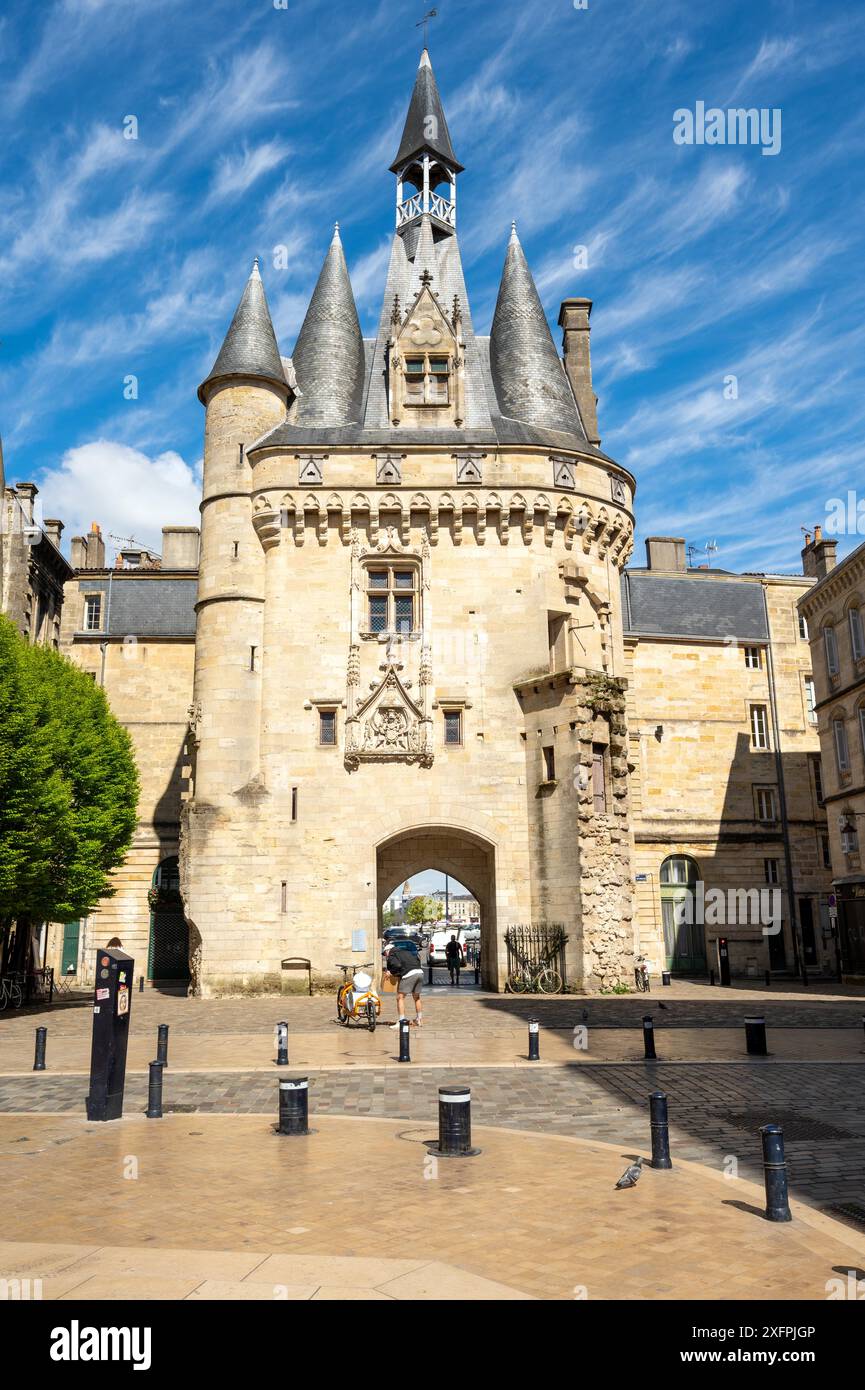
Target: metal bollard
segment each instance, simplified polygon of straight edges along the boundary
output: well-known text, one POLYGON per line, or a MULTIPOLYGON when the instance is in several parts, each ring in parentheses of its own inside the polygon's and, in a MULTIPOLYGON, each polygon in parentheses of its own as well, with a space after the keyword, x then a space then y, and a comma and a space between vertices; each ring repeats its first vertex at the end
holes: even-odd
POLYGON ((474 981, 475 985, 480 985, 480 957, 478 957, 475 963, 474 970, 474 981))
POLYGON ((433 962, 431 954, 428 963, 428 987, 432 987, 433 983, 433 962))
POLYGON ((714 986, 715 982, 715 973, 714 969, 710 969, 709 976, 709 980, 710 986, 714 986))
POLYGON ((279 1110, 278 1133, 282 1135, 297 1136, 307 1136, 310 1132, 308 1125, 308 1077, 298 1078, 279 1081, 279 1110))
POLYGON ((666 1094, 659 1090, 650 1095, 650 1122, 652 1146, 651 1166, 656 1169, 669 1170, 672 1166, 670 1156, 667 1099, 666 1094))
POLYGON ((768 968, 765 972, 765 984, 766 988, 771 988, 771 972, 768 968))
POLYGON ((653 1019, 648 1015, 643 1015, 642 1023, 644 1046, 644 1059, 656 1060, 656 1056, 653 1019))
POLYGON ((37 1027, 35 1031, 35 1053, 33 1071, 44 1071, 46 1068, 45 1062, 47 1035, 47 1027, 37 1027))
POLYGON ((156 1060, 149 1063, 148 1100, 146 1114, 146 1118, 162 1118, 163 1114, 162 1103, 162 1095, 164 1064, 161 1060, 156 1060))
POLYGON ((767 1056, 766 1031, 765 1017, 746 1017, 744 1021, 746 1037, 747 1054, 757 1056, 767 1056))
POLYGON ((158 1027, 157 1054, 157 1060, 167 1067, 168 1063, 168 1041, 169 1025, 161 1023, 158 1027))
POLYGON ((662 986, 667 987, 671 986, 671 971, 662 971, 661 977, 662 979, 662 986))
POLYGON ((535 1019, 530 1019, 528 1024, 529 1040, 528 1060, 533 1061, 540 1060, 539 1055, 539 1022, 535 1019))
POLYGON ((410 1026, 409 1020, 405 1019, 399 1019, 399 1056, 398 1061, 408 1063, 411 1061, 409 1036, 410 1026))
POLYGON ((481 1151, 471 1146, 470 1088, 463 1086, 439 1087, 439 1144, 431 1146, 430 1151, 438 1157, 452 1157, 475 1156, 481 1151))
POLYGON ((793 1219, 789 1208, 787 1170, 784 1149, 783 1131, 780 1126, 769 1124, 761 1128, 766 1205, 765 1216, 767 1220, 775 1222, 785 1222, 793 1219))
POLYGON ((139 993, 143 993, 145 985, 145 978, 143 974, 139 978, 139 993))
POLYGON ((281 1021, 276 1025, 277 1031, 277 1054, 276 1065, 280 1066, 289 1064, 288 1046, 288 1026, 287 1021, 281 1021))

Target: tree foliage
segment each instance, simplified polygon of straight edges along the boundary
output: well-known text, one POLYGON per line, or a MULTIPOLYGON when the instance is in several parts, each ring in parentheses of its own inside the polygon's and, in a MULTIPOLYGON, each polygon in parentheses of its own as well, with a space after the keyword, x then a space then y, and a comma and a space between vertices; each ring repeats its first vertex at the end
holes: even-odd
POLYGON ((139 783, 129 735, 112 714, 103 691, 83 672, 51 649, 26 644, 9 622, 0 618, 0 919, 27 915, 36 920, 63 921, 86 915, 102 897, 111 896, 110 871, 120 864, 130 844, 136 823, 139 783))
POLYGON ((418 896, 410 900, 406 913, 406 920, 412 925, 421 925, 439 920, 443 914, 442 904, 433 898, 425 896, 418 896))

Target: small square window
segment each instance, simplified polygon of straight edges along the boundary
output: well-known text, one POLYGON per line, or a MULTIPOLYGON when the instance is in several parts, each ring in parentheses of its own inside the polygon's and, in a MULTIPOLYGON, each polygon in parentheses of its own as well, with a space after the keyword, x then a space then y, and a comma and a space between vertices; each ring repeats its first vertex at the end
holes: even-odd
POLYGON ((774 858, 765 858, 764 862, 765 882, 769 885, 775 885, 779 883, 779 861, 774 858))
POLYGON ((410 570, 406 571, 396 571, 394 576, 395 580, 395 587, 398 589, 412 589, 414 582, 414 572, 410 570))
POLYGON ((761 653, 759 647, 749 646, 745 648, 745 665, 747 669, 752 669, 759 670, 761 667, 761 653))
POLYGON ((412 597, 396 597, 395 602, 395 625, 397 634, 407 635, 413 631, 413 619, 414 603, 412 597))
POLYGON ((371 597, 369 603, 369 626, 371 632, 376 633, 385 631, 387 627, 387 599, 383 597, 371 597))
POLYGON ((319 743, 323 746, 336 746, 336 710, 319 710, 319 743))
POLYGON ((444 712, 445 745, 458 745, 462 743, 462 712, 458 710, 449 710, 444 712))
POLYGON ((438 375, 447 374, 449 369, 448 359, 430 358, 430 373, 438 375))
POLYGON ((388 572, 385 570, 370 570, 368 573, 368 586, 372 589, 386 589, 388 585, 388 572))
POLYGON ((407 375, 423 375, 424 369, 424 363, 423 359, 406 359, 405 364, 405 371, 407 375))

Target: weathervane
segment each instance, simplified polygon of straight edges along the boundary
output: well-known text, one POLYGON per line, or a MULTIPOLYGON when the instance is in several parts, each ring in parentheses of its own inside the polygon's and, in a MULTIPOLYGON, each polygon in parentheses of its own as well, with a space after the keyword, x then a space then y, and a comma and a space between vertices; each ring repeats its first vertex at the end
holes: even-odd
POLYGON ((424 33, 423 38, 424 50, 428 45, 428 25, 430 20, 437 17, 437 10, 433 9, 424 16, 422 20, 417 23, 415 27, 423 27, 424 33))

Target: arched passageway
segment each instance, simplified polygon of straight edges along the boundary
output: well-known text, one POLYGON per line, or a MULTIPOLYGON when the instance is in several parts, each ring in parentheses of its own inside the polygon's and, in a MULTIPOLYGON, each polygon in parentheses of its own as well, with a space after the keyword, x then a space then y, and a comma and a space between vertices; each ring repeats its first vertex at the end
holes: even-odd
POLYGON ((380 933, 382 906, 399 885, 428 869, 433 869, 448 875, 466 887, 479 904, 481 927, 481 981, 486 988, 497 989, 497 939, 495 901, 495 849, 483 837, 463 829, 445 826, 423 826, 397 833, 377 846, 377 907, 380 933))

